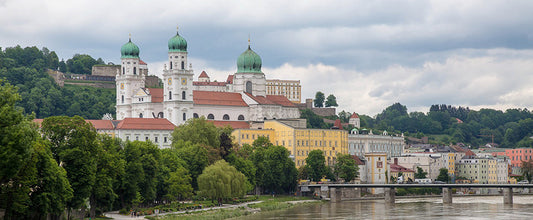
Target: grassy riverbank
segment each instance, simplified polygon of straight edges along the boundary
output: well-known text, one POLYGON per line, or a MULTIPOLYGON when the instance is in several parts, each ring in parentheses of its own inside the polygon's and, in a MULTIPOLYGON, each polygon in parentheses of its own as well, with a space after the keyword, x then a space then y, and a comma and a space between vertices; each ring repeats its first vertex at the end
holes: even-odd
POLYGON ((151 219, 160 219, 164 220, 185 219, 226 219, 249 215, 259 212, 287 209, 293 207, 309 203, 322 202, 318 200, 313 200, 309 197, 281 196, 271 197, 273 196, 260 196, 257 201, 260 201, 257 203, 249 204, 241 206, 236 206, 225 208, 201 211, 180 213, 176 214, 171 214, 163 216, 156 217, 152 216, 146 218, 151 219))

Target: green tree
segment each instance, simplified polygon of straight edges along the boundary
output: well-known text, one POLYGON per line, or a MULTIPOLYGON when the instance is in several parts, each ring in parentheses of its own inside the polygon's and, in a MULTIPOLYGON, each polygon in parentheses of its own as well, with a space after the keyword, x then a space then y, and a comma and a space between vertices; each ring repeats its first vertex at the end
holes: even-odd
POLYGON ((333 107, 331 106, 337 107, 338 105, 336 99, 336 97, 332 94, 330 94, 327 98, 325 103, 325 107, 333 107))
POLYGON ((210 198, 213 200, 228 199, 238 197, 244 197, 246 188, 245 183, 246 179, 244 175, 238 171, 233 167, 223 160, 219 160, 212 165, 205 168, 202 174, 198 177, 199 191, 199 195, 210 198))
POLYGON ((97 165, 96 172, 95 183, 92 189, 91 195, 89 199, 90 205, 90 214, 91 218, 95 218, 97 209, 103 212, 112 210, 112 204, 118 197, 115 191, 117 180, 124 175, 125 169, 125 162, 121 155, 121 143, 120 139, 110 137, 109 135, 99 134, 97 137, 96 161, 97 165))
POLYGON ((174 142, 180 140, 189 141, 193 144, 198 144, 205 145, 209 146, 213 148, 218 148, 220 145, 220 132, 218 128, 216 128, 214 124, 208 121, 203 117, 198 118, 194 118, 185 122, 186 123, 175 129, 172 135, 174 142))
POLYGON ((169 178, 166 181, 168 188, 168 192, 165 197, 172 200, 180 200, 186 198, 190 198, 193 194, 193 189, 191 185, 192 179, 187 169, 181 166, 174 171, 169 174, 169 178))
POLYGON ((427 178, 427 172, 423 171, 423 169, 419 167, 417 167, 417 171, 414 176, 416 180, 417 179, 423 179, 427 178))
POLYGON ((42 130, 43 136, 49 140, 52 144, 51 150, 56 160, 59 164, 63 164, 64 169, 67 171, 67 177, 70 183, 74 193, 72 199, 68 202, 69 213, 71 208, 80 208, 90 196, 96 179, 98 148, 96 141, 97 134, 95 128, 88 122, 78 116, 73 117, 61 116, 55 116, 44 119, 42 123, 42 130))
POLYGON ((448 182, 450 178, 448 174, 448 170, 445 168, 440 168, 439 171, 439 175, 438 175, 436 180, 439 181, 445 182, 446 183, 448 182))
POLYGON ((319 91, 317 93, 316 91, 314 102, 314 107, 324 107, 324 103, 325 97, 324 93, 323 93, 319 91))
POLYGON ((345 182, 349 182, 358 176, 358 166, 355 164, 355 160, 348 154, 338 154, 336 163, 334 166, 334 171, 335 175, 339 178, 342 178, 345 182))
POLYGON ((158 176, 160 170, 161 152, 157 146, 150 142, 132 141, 134 142, 127 142, 124 148, 122 157, 123 157, 126 163, 124 177, 122 181, 120 194, 123 208, 124 207, 132 205, 136 205, 140 202, 146 205, 151 205, 155 201, 157 196, 158 176))
POLYGON ((207 167, 209 163, 208 158, 208 151, 204 148, 190 142, 177 141, 173 142, 173 146, 177 151, 178 157, 185 161, 185 167, 190 173, 192 179, 191 184, 194 189, 198 189, 198 185, 197 178, 201 174, 205 167, 207 167))
POLYGON ((37 131, 32 125, 31 118, 24 115, 21 108, 16 107, 16 103, 21 99, 15 87, 5 81, 0 79, 0 150, 0 186, 6 183, 19 172, 24 163, 31 154, 32 144, 38 135, 37 131))
POLYGON ((325 175, 327 171, 326 168, 325 162, 325 158, 323 152, 320 150, 312 150, 308 155, 306 159, 305 158, 306 165, 305 165, 308 171, 311 181, 320 181, 325 175))

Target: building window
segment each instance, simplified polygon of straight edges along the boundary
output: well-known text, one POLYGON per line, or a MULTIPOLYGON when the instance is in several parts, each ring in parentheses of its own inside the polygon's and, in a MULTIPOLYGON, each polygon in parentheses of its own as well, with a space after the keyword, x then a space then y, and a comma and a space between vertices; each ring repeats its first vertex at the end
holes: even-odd
POLYGON ((158 118, 164 118, 164 113, 163 112, 159 112, 158 114, 158 118))
POLYGON ((147 137, 145 137, 145 141, 148 141, 150 139, 147 137))
POLYGON ((170 61, 170 69, 172 69, 172 61, 170 61))
POLYGON ((124 95, 122 95, 121 97, 122 105, 124 102, 124 95))
POLYGON ((243 115, 239 115, 238 118, 238 120, 245 120, 244 116, 243 115))
POLYGON ((172 93, 173 92, 169 91, 169 100, 172 100, 172 93))
POLYGON ((139 115, 139 118, 143 118, 143 114, 141 112, 139 115))
POLYGON ((199 118, 198 114, 197 113, 193 113, 193 118, 199 118))
POLYGON ((181 64, 181 68, 183 71, 184 67, 184 61, 182 61, 181 64))
POLYGON ((207 119, 214 120, 214 115, 212 114, 208 114, 207 119))
POLYGON ((133 67, 133 74, 136 75, 136 67, 133 67))
POLYGON ((158 137, 155 137, 154 139, 155 143, 158 143, 158 137))
POLYGON ((164 143, 167 143, 167 137, 164 137, 164 143))
POLYGON ((245 92, 252 94, 252 83, 251 81, 247 81, 246 84, 246 88, 245 92))
POLYGON ((182 91, 182 100, 185 100, 186 98, 186 92, 184 91, 182 91))
POLYGON ((123 66, 122 71, 122 75, 126 74, 125 73, 125 68, 123 66))
POLYGON ((225 114, 223 116, 223 120, 230 120, 230 119, 229 115, 225 114))
POLYGON ((183 121, 186 121, 186 113, 183 113, 183 121))
POLYGON ((139 138, 137 135, 135 139, 136 140, 137 140, 138 142, 139 138))

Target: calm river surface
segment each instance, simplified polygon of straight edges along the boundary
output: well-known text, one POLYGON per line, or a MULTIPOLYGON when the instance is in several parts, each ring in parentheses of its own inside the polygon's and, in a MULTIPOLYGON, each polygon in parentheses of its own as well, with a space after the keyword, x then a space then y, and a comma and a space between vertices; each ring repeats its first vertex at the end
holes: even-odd
POLYGON ((419 220, 432 219, 503 219, 507 220, 516 219, 533 219, 533 196, 524 196, 514 195, 513 200, 514 204, 510 205, 503 205, 503 196, 461 197, 453 197, 453 204, 448 205, 442 203, 442 198, 437 198, 397 199, 395 204, 391 205, 385 204, 383 200, 343 201, 340 203, 334 203, 326 202, 301 206, 286 210, 264 213, 259 213, 241 218, 239 219, 411 219, 419 220))

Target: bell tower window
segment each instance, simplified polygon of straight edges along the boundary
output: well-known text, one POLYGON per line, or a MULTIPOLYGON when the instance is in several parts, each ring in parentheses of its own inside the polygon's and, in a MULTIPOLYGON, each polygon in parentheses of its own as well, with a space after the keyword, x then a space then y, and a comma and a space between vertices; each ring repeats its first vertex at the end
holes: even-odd
POLYGON ((186 98, 186 92, 184 91, 182 91, 182 100, 185 100, 186 98))
POLYGON ((122 105, 124 102, 124 94, 123 96, 122 94, 121 99, 122 105))
POLYGON ((123 67, 122 70, 122 75, 126 74, 125 73, 125 67, 123 67))
POLYGON ((252 94, 252 83, 251 81, 247 81, 246 84, 246 88, 245 92, 252 94))
POLYGON ((184 67, 184 61, 182 61, 181 64, 181 68, 183 71, 184 67))
POLYGON ((169 91, 169 100, 172 100, 172 93, 173 92, 169 91))
POLYGON ((133 74, 136 75, 136 67, 133 67, 133 74))
POLYGON ((172 61, 170 61, 170 69, 172 69, 172 61))

